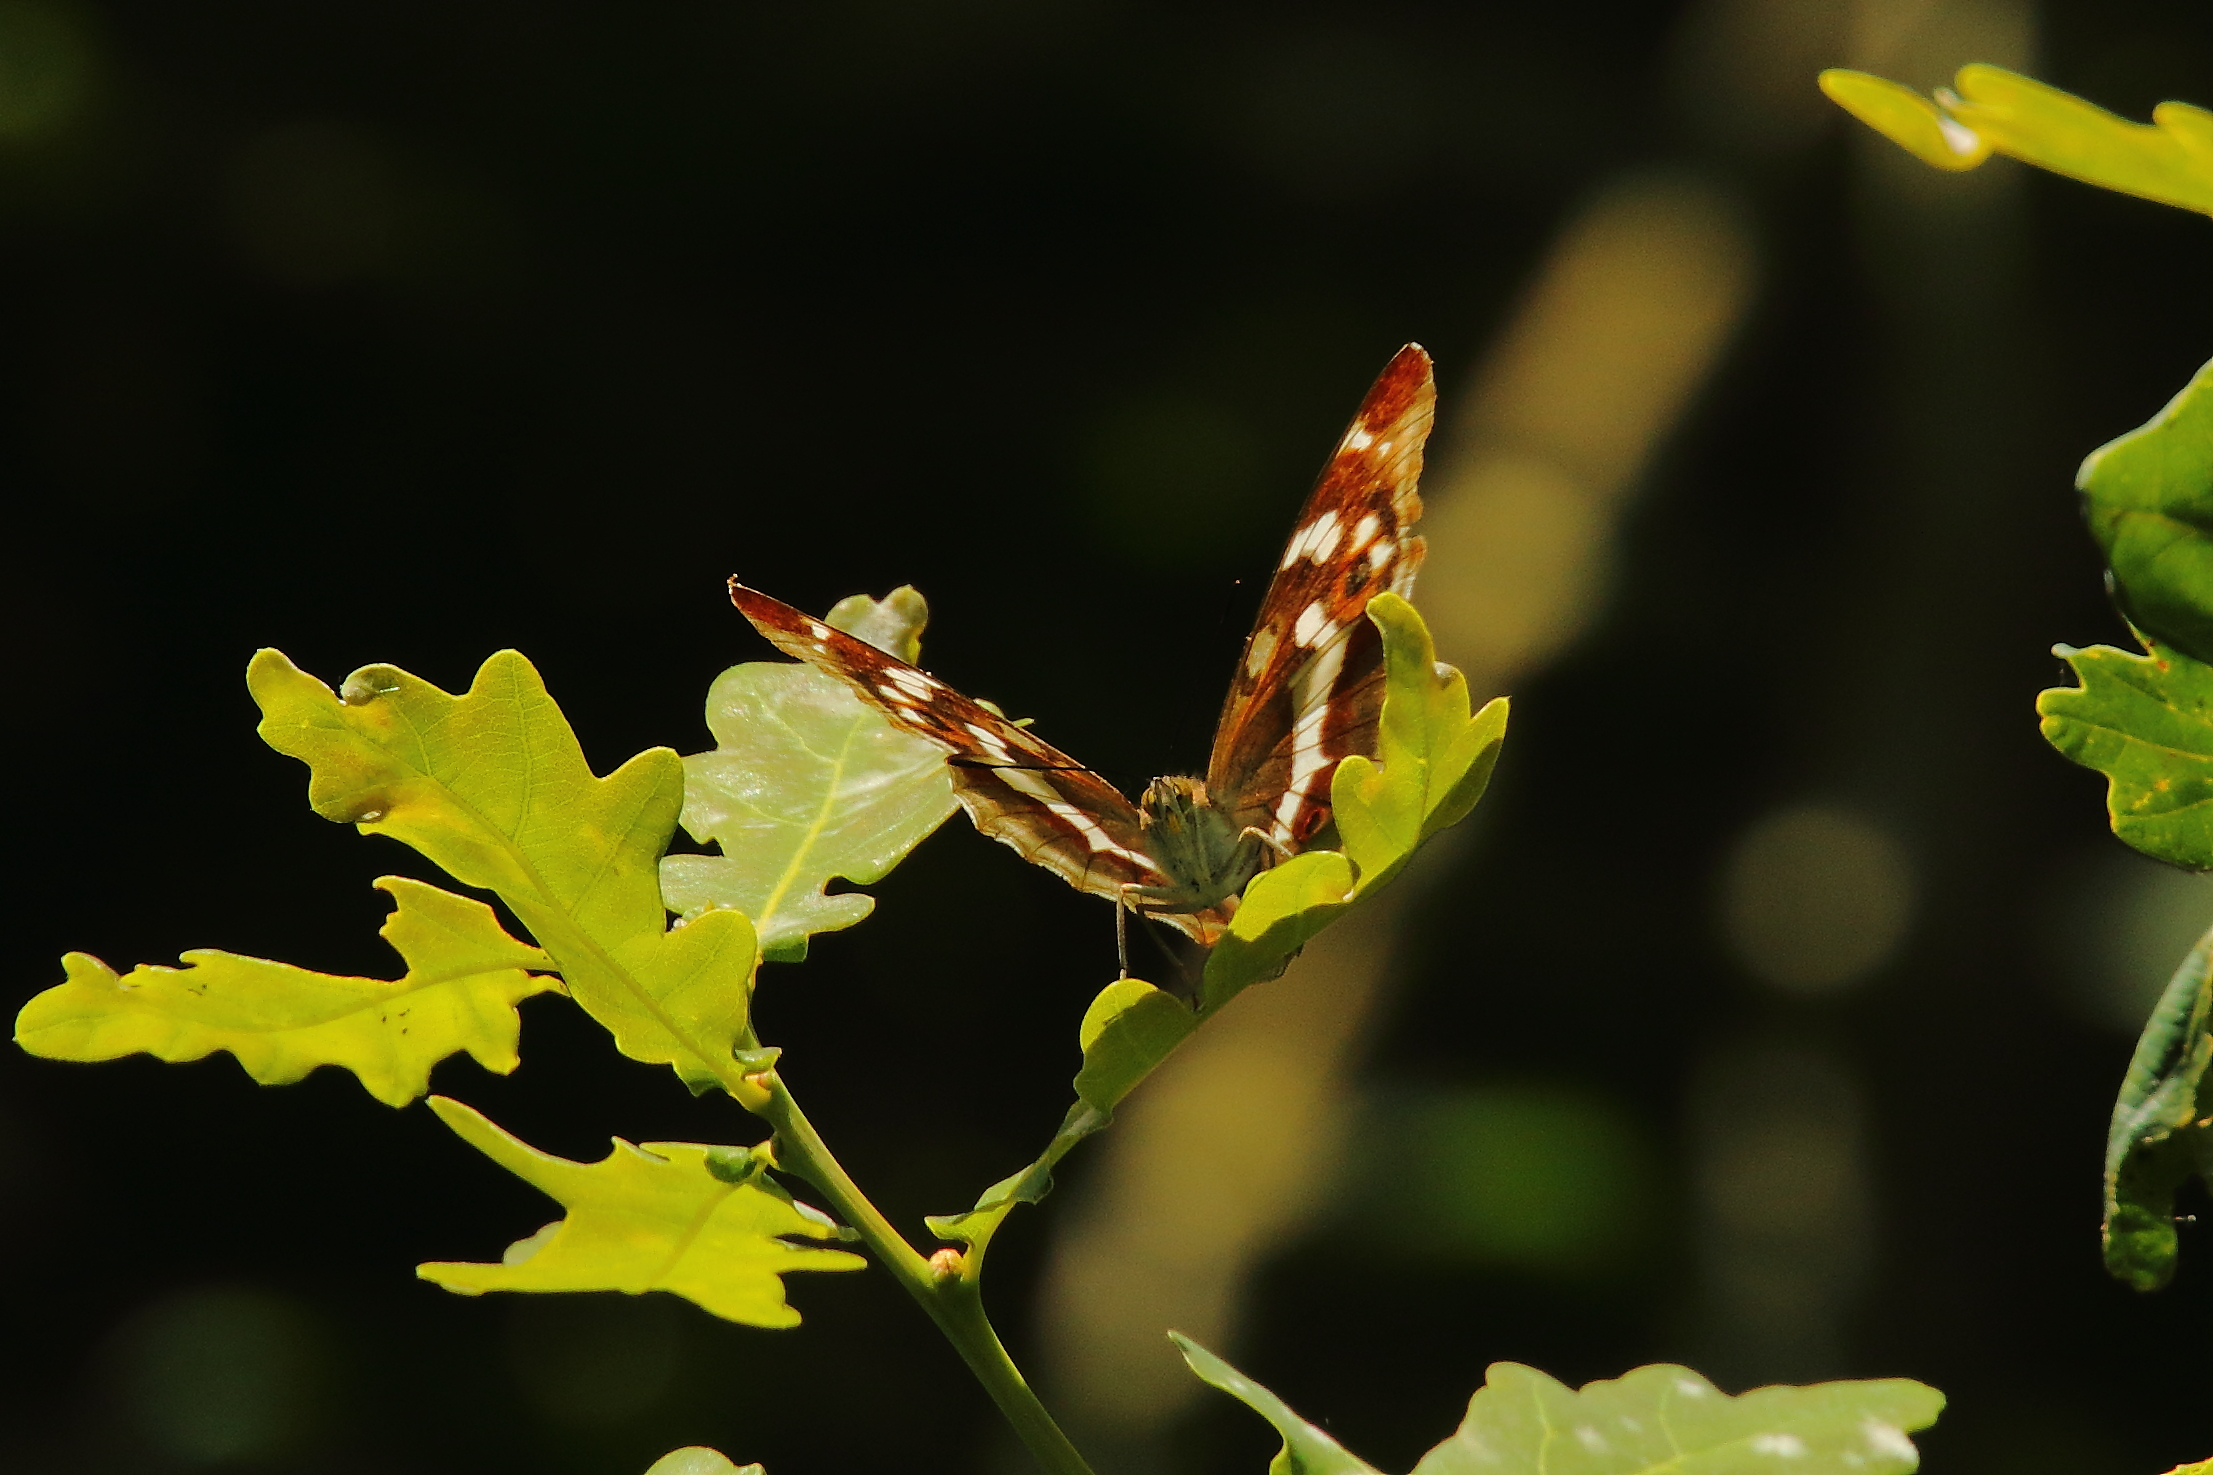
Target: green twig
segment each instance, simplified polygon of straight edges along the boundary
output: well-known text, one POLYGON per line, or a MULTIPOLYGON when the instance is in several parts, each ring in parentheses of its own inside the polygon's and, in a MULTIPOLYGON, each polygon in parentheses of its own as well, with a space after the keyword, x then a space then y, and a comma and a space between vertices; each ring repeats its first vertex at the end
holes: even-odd
POLYGON ((965 1264, 940 1266, 914 1249, 845 1172, 774 1070, 743 1077, 733 1083, 731 1094, 774 1128, 778 1165, 818 1188, 841 1221, 852 1227, 877 1258, 933 1319, 1048 1475, 1093 1475, 1085 1461, 1037 1397, 1007 1353, 985 1313, 978 1290, 965 1264))

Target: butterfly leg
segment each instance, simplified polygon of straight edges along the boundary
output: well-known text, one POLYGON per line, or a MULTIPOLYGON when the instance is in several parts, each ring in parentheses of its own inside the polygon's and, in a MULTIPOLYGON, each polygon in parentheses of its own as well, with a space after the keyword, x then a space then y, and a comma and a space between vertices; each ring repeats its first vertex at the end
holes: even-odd
POLYGON ((1117 888, 1115 909, 1118 979, 1126 979, 1130 976, 1127 952, 1127 929, 1128 915, 1136 910, 1136 899, 1146 888, 1136 883, 1125 883, 1117 888))
POLYGON ((1240 842, 1250 839, 1256 840, 1274 852, 1279 862, 1291 859, 1293 854, 1289 848, 1268 833, 1256 827, 1248 826, 1239 835, 1240 842))

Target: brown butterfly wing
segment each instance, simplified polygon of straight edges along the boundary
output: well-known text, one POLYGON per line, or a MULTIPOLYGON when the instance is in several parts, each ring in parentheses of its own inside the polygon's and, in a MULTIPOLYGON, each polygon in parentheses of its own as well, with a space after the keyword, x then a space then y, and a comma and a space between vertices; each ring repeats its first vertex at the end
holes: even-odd
MULTIPOLYGON (((731 600, 754 626, 782 651, 841 680, 855 695, 900 728, 947 749, 957 797, 978 829, 1080 889, 1113 899, 1123 885, 1159 886, 1168 880, 1146 852, 1137 808, 1113 785, 1031 733, 920 670, 781 601, 731 581, 731 600)), ((1205 942, 1221 921, 1211 915, 1162 917, 1205 942)))
POLYGON ((1368 599, 1385 590, 1408 596, 1424 553, 1424 541, 1412 531, 1422 511, 1418 482, 1435 399, 1430 358, 1418 345, 1407 345, 1394 356, 1371 388, 1326 466, 1298 519, 1233 676, 1215 739, 1207 780, 1210 797, 1242 826, 1257 827, 1294 852, 1328 820, 1329 782, 1339 759, 1351 753, 1375 754, 1384 683, 1380 636, 1364 615, 1368 599))

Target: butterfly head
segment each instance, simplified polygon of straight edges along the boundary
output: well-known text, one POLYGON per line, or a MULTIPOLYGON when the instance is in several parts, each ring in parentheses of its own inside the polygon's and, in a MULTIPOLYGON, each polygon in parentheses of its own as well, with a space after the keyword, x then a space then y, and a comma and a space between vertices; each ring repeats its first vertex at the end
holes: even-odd
POLYGON ((1172 776, 1155 779, 1138 801, 1145 844, 1170 884, 1145 888, 1146 899, 1165 912, 1204 911, 1239 893, 1262 865, 1264 845, 1257 836, 1242 833, 1233 817, 1213 804, 1202 779, 1172 776))

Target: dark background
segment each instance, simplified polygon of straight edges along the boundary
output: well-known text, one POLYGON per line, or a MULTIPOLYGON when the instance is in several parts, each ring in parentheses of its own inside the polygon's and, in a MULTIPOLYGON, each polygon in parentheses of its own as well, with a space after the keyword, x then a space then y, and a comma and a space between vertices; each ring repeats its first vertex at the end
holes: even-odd
MULTIPOLYGON (((0 112, 0 468, 13 882, 9 997, 27 1000, 74 947, 122 966, 213 945, 341 972, 388 972, 371 876, 426 866, 306 812, 301 769, 260 746, 239 672, 263 643, 330 681, 377 659, 458 690, 493 649, 527 651, 603 770, 647 745, 702 746, 701 694, 720 667, 767 654, 722 598, 732 571, 807 607, 912 580, 933 599, 930 662, 1120 777, 1199 767, 1222 673, 1300 492, 1371 374, 1403 340, 1430 346, 1448 396, 1466 381, 1554 231, 1597 182, 1635 165, 1684 161, 1741 192, 1756 220, 1763 286, 1753 315, 1637 503, 1609 613, 1564 659, 1517 688, 1516 735, 1468 860, 1430 896, 1425 940, 1369 1073, 1591 1082, 1647 1126, 1658 1181, 1631 1269, 1584 1283, 1408 1259, 1320 1230, 1263 1279, 1239 1361, 1371 1458, 1400 1467, 1449 1428, 1486 1362, 1513 1358, 1578 1383, 1654 1359, 1697 1361, 1731 1389, 1790 1372, 1701 1356, 1685 1081, 1711 1041, 1772 1026, 1850 1058, 1864 1092, 1877 1231, 1834 1374, 1918 1376, 1953 1400, 1924 1445, 1930 1469, 2148 1473, 2213 1451, 2203 1350, 2213 1243, 2188 1229, 2178 1285, 2145 1298, 2104 1279, 2095 1240, 2102 1131, 2131 1037, 2068 1006, 2050 941, 2056 879, 2101 846, 2100 785, 2041 745, 2030 710, 2055 642, 2119 638, 2068 487, 2082 453, 2148 417, 2213 349, 2203 221, 2043 177, 2018 179, 2004 239, 1933 228, 1903 266, 1866 224, 1865 153, 1837 120, 1755 147, 1685 99, 1688 13, 1670 4, 944 4, 202 4, 0 5, 0 80, 60 89, 0 112), (1924 879, 1909 945, 1868 985, 1815 1003, 1775 999, 1733 965, 1714 924, 1714 869, 1755 814, 1820 783, 1843 783, 1901 820, 1924 879), (1198 401, 1245 428, 1260 457, 1210 502, 1164 440, 1116 440, 1130 405, 1198 401), (1945 272, 2002 285, 1960 318, 1945 272)), ((0 1057, 1 1465, 28 1472, 190 1469, 194 1347, 261 1357, 288 1436, 240 1459, 287 1472, 631 1471, 690 1441, 790 1474, 972 1468, 1005 1459, 988 1404, 883 1275, 795 1279, 801 1331, 728 1328, 671 1302, 460 1300, 411 1279, 417 1260, 491 1257, 551 1212, 416 1109, 391 1113, 335 1072, 264 1091, 233 1063, 69 1065, 0 1057)), ((882 886, 877 917, 768 979, 759 1015, 824 1132, 901 1223, 953 1208, 1033 1151, 1066 1102, 1069 1027, 1110 961, 1101 910, 951 824, 882 886)), ((588 1159, 622 1137, 751 1140, 747 1119, 616 1056, 580 1015, 549 999, 525 1006, 525 1068, 505 1080, 450 1062, 437 1079, 540 1147, 588 1159)), ((2036 17, 2036 73, 2138 117, 2163 96, 2213 102, 2213 15, 2188 5, 2066 0, 2036 17)), ((1189 1430, 1193 1469, 1259 1470, 1272 1443, 1226 1400, 1189 1430)), ((1049 1205, 1006 1235, 993 1294, 1018 1353, 1049 1205)))

